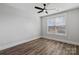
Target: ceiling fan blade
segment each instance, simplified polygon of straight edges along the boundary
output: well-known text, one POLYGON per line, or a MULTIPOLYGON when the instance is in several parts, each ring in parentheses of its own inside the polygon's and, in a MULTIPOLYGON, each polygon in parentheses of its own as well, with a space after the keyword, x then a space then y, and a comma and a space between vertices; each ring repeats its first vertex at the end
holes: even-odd
POLYGON ((59 11, 55 8, 51 9, 45 9, 48 10, 54 10, 59 11))
POLYGON ((39 13, 44 12, 42 11, 44 10, 37 12, 39 13))
POLYGON ((35 5, 36 10, 37 9, 44 10, 40 7, 36 7, 35 5))

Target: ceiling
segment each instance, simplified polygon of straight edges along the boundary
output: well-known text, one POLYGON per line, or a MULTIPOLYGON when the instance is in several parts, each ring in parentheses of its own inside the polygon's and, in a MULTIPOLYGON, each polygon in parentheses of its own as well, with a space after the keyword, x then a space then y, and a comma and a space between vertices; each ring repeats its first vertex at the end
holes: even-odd
MULTIPOLYGON (((43 7, 41 3, 6 3, 7 5, 12 6, 21 10, 25 11, 27 13, 28 12, 32 12, 30 13, 36 14, 40 16, 43 16, 48 14, 43 13, 45 12, 38 14, 37 12, 40 10, 37 10, 33 7, 36 6, 43 7)), ((56 8, 58 10, 49 10, 48 13, 51 14, 57 13, 63 11, 70 9, 79 7, 79 3, 48 3, 47 5, 47 9, 51 9, 56 8)))

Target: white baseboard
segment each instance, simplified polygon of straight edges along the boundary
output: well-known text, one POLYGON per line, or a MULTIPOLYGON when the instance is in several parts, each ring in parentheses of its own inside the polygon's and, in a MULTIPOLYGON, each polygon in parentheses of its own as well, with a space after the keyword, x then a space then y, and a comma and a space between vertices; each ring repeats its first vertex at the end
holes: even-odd
POLYGON ((67 40, 60 39, 52 38, 46 36, 46 37, 43 36, 42 38, 45 38, 49 39, 62 42, 70 44, 79 45, 79 43, 78 42, 74 42, 67 40))
POLYGON ((14 41, 10 43, 5 44, 0 46, 0 50, 6 49, 20 44, 34 40, 40 38, 45 38, 53 40, 62 42, 70 44, 79 45, 79 43, 70 41, 68 40, 56 39, 56 38, 44 37, 37 36, 33 37, 31 39, 27 40, 26 39, 22 41, 14 41))
POLYGON ((20 44, 28 42, 36 39, 40 38, 40 36, 34 36, 36 37, 32 37, 32 38, 28 40, 25 39, 22 41, 23 40, 19 41, 13 41, 0 46, 0 50, 6 49, 20 44))

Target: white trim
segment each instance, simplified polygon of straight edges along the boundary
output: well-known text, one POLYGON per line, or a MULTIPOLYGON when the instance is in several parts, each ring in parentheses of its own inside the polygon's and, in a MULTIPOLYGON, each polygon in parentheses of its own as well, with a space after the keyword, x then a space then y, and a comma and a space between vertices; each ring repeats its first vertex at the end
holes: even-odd
POLYGON ((53 40, 62 42, 70 44, 79 45, 79 43, 66 40, 59 39, 47 37, 48 36, 43 36, 39 37, 41 36, 38 36, 34 37, 28 40, 29 41, 25 40, 18 42, 14 42, 14 44, 9 44, 9 43, 4 46, 0 46, 0 50, 6 49, 20 44, 34 40, 40 38, 45 38, 53 40))
POLYGON ((77 42, 75 42, 67 40, 60 39, 52 38, 45 36, 41 37, 44 38, 45 38, 53 40, 62 42, 70 44, 79 45, 79 43, 77 42))
POLYGON ((31 39, 27 40, 25 39, 23 41, 12 41, 11 43, 6 43, 6 44, 0 46, 0 50, 6 49, 14 46, 40 38, 40 36, 36 36, 31 38, 31 39), (11 44, 12 43, 12 44, 11 44))
MULTIPOLYGON (((51 16, 53 17, 52 18, 54 18, 63 16, 65 20, 65 25, 67 25, 66 17, 67 18, 66 16, 68 15, 66 13, 62 13, 64 14, 52 15, 50 15, 48 18, 51 17, 50 18, 52 17, 51 16)), ((65 34, 58 33, 54 33, 48 32, 48 24, 47 20, 49 19, 47 19, 46 21, 47 25, 46 23, 47 31, 46 29, 47 33, 48 34, 52 34, 64 36, 67 36, 67 29, 64 30, 66 30, 65 33, 65 34)), ((67 26, 64 27, 67 28, 67 26)))

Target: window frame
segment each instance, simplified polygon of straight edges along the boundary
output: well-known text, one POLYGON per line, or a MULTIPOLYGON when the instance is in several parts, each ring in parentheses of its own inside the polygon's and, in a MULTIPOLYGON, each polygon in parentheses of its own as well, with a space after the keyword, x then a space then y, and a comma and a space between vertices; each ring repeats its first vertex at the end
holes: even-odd
POLYGON ((66 21, 65 17, 66 19, 65 15, 55 15, 57 16, 52 16, 52 18, 63 17, 64 17, 65 25, 65 34, 60 33, 56 33, 50 32, 48 30, 49 29, 48 26, 48 19, 51 19, 49 18, 50 16, 47 18, 47 26, 46 24, 47 27, 47 34, 51 34, 60 35, 66 36, 67 35, 66 26, 66 21))

